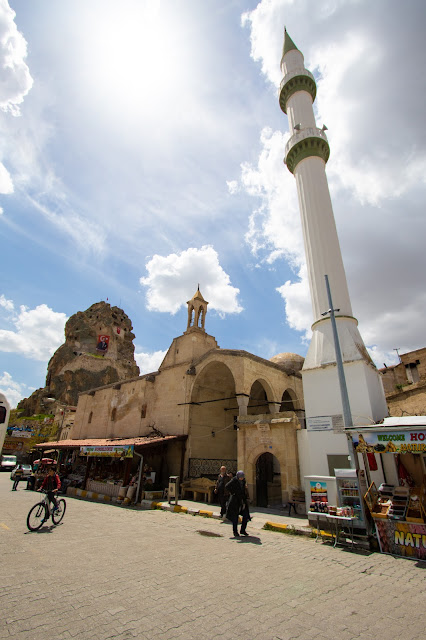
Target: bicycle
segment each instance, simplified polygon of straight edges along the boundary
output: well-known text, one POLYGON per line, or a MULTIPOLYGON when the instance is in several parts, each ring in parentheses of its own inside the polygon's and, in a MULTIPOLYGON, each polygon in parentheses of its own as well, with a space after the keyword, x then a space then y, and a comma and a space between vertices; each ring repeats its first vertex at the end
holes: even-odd
POLYGON ((56 509, 51 509, 48 494, 46 494, 43 500, 32 507, 27 517, 27 526, 30 531, 38 531, 44 523, 48 520, 51 514, 53 524, 58 525, 62 520, 65 514, 66 508, 66 501, 62 498, 57 500, 58 508, 56 509))

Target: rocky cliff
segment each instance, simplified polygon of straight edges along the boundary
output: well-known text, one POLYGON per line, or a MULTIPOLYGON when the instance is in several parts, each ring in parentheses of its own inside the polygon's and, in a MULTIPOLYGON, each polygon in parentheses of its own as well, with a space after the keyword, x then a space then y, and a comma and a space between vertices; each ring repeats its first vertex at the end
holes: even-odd
POLYGON ((133 328, 130 320, 123 310, 104 302, 97 302, 84 312, 78 312, 69 318, 65 327, 65 342, 57 350, 49 361, 45 387, 36 391, 28 398, 21 401, 17 408, 22 414, 29 415, 41 413, 51 413, 56 402, 76 406, 80 392, 122 380, 137 377, 140 373, 134 357, 133 328))

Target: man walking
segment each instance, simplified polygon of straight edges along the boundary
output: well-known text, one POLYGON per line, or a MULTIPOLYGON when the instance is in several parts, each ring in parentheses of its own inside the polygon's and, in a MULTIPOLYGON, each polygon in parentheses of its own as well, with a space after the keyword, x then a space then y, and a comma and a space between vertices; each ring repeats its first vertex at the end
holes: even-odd
POLYGON ((19 465, 17 469, 15 470, 14 475, 14 482, 12 490, 16 491, 20 480, 23 478, 24 472, 22 466, 23 465, 19 465))
POLYGON ((226 466, 221 466, 220 471, 216 483, 216 487, 214 491, 218 498, 221 510, 220 512, 220 516, 223 517, 225 516, 227 499, 229 496, 229 494, 225 487, 225 486, 229 480, 226 470, 226 466))

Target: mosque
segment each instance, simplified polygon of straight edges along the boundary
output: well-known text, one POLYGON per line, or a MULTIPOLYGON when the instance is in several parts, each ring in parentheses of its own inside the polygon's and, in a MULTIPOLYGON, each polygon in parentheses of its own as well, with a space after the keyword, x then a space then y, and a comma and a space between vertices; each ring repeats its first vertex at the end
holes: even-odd
MULTIPOLYGON (((187 330, 173 341, 157 372, 85 392, 80 395, 73 425, 67 439, 54 444, 59 448, 79 449, 89 455, 115 455, 115 446, 132 447, 133 462, 129 459, 122 477, 124 484, 138 465, 134 456, 149 458, 164 486, 169 474, 180 478, 215 477, 223 463, 231 470, 244 469, 251 497, 257 506, 286 503, 310 475, 333 476, 335 468, 349 468, 350 450, 344 427, 380 422, 388 413, 381 378, 364 345, 351 305, 325 170, 330 151, 324 127, 317 127, 313 109, 316 92, 315 77, 305 68, 303 55, 285 31, 281 68, 283 73, 279 96, 280 107, 288 117, 291 134, 285 149, 285 165, 295 177, 298 193, 313 314, 313 337, 305 360, 295 354, 280 354, 269 361, 241 350, 220 349, 214 337, 205 332, 207 304, 199 289, 188 303, 187 330)), ((84 481, 90 477, 89 462, 84 481)))
MULTIPOLYGON (((250 492, 258 505, 281 504, 287 502, 293 491, 300 486, 297 439, 297 433, 303 423, 304 410, 301 372, 303 357, 285 352, 267 360, 242 350, 221 349, 214 338, 205 331, 207 304, 199 289, 188 303, 188 320, 185 332, 173 340, 158 371, 80 393, 73 426, 64 440, 44 445, 60 450, 89 451, 107 458, 116 451, 117 446, 132 447, 156 473, 156 481, 165 487, 170 474, 185 478, 208 477, 215 479, 222 463, 232 472, 244 467, 250 492)), ((129 460, 122 476, 125 483, 132 474, 138 462, 129 460)))

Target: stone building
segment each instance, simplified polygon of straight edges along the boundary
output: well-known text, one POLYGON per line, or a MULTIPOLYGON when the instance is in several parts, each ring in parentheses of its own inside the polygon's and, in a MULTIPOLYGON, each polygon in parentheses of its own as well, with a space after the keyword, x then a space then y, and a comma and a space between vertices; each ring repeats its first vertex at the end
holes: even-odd
POLYGON ((234 471, 238 468, 245 469, 252 496, 263 504, 286 501, 292 488, 300 487, 296 432, 303 417, 303 396, 301 374, 304 359, 294 354, 283 354, 267 360, 241 350, 221 349, 214 338, 205 331, 207 304, 199 290, 188 303, 188 319, 186 331, 173 341, 158 371, 80 393, 73 425, 63 446, 69 443, 114 440, 117 445, 120 441, 135 439, 135 446, 145 438, 155 437, 157 445, 164 438, 161 466, 161 479, 164 484, 169 475, 178 475, 182 478, 205 476, 215 477, 222 463, 234 471), (178 441, 169 437, 178 435, 178 441))
POLYGON ((406 415, 426 415, 426 347, 400 355, 400 363, 396 365, 387 367, 386 365, 380 371, 381 374, 390 416, 400 417, 406 415))

